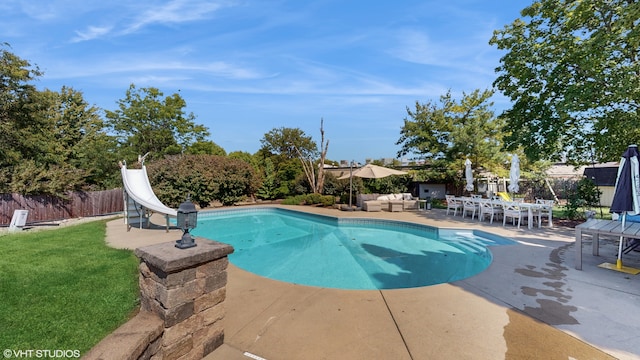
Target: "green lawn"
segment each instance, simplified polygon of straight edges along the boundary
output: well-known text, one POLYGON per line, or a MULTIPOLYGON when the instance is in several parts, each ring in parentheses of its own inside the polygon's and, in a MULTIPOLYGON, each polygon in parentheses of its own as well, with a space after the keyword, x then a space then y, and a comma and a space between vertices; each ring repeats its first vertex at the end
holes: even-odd
MULTIPOLYGON (((609 213, 610 207, 595 207, 593 208, 580 208, 576 211, 582 216, 584 216, 586 210, 595 211, 595 219, 604 219, 611 220, 612 217, 610 211, 609 213)), ((553 215, 554 219, 568 219, 566 208, 563 206, 553 206, 553 215)), ((582 217, 578 220, 586 220, 582 217)))
POLYGON ((96 221, 53 230, 12 234, 0 236, 0 349, 20 350, 39 349, 50 349, 79 350, 83 354, 120 325, 127 321, 138 305, 137 257, 130 251, 110 248, 105 243, 105 221, 96 221))

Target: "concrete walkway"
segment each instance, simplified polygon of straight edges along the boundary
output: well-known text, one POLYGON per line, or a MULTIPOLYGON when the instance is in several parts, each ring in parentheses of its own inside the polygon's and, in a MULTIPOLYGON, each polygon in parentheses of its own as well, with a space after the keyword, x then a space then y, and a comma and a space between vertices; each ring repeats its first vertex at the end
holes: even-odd
MULTIPOLYGON (((640 275, 635 276, 596 267, 601 262, 615 262, 617 239, 601 240, 600 257, 590 256, 590 240, 584 243, 583 271, 574 270, 573 230, 565 228, 520 229, 448 215, 442 210, 389 213, 343 212, 338 210, 307 207, 286 207, 293 209, 340 217, 371 217, 399 220, 432 225, 444 228, 476 228, 509 237, 520 244, 492 247, 493 261, 487 270, 471 278, 452 283, 419 288, 375 291, 354 291, 302 286, 266 279, 230 265, 227 289, 225 328, 225 344, 208 356, 206 360, 263 359, 273 360, 300 359, 611 359, 640 359, 640 275)), ((127 231, 122 219, 108 222, 107 240, 111 246, 130 249, 158 242, 175 241, 181 235, 178 230, 165 231, 161 226, 127 231)), ((640 253, 634 252, 624 257, 626 266, 640 267, 640 253)), ((164 224, 160 216, 154 223, 164 224)))

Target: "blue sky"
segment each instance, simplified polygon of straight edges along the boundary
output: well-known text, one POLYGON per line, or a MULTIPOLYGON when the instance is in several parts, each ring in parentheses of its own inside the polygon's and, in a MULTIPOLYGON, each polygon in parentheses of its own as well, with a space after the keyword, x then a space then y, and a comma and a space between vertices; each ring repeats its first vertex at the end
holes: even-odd
MULTIPOLYGON (((107 1, 75 0, 5 0, 0 3, 0 42, 9 42, 12 52, 38 66, 45 73, 35 85, 57 91, 64 85, 82 92, 88 103, 113 111, 131 83, 139 87, 157 87, 167 96, 177 92, 187 101, 187 111, 195 114, 196 122, 209 128, 212 140, 229 152, 238 150, 253 153, 258 150, 264 134, 277 127, 297 127, 320 143, 320 118, 324 119, 325 138, 330 141, 328 155, 330 160, 356 160, 394 158, 400 147, 396 145, 408 106, 413 109, 416 102, 436 101, 450 89, 457 99, 462 93, 491 88, 501 52, 487 44, 493 32, 519 17, 520 10, 531 4, 530 0, 368 1, 322 0, 314 1, 292 0, 111 0, 107 1)), ((498 95, 494 97, 496 115, 509 104, 504 97, 498 95)))

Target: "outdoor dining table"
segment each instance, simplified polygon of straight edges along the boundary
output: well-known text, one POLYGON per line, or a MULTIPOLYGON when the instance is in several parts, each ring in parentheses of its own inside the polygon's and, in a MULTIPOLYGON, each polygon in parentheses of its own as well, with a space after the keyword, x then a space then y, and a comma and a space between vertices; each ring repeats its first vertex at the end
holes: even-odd
MULTIPOLYGON (((522 208, 526 208, 528 217, 527 225, 529 229, 532 229, 533 227, 534 212, 546 209, 548 209, 548 227, 553 227, 552 216, 552 205, 537 203, 518 202, 518 205, 522 208)), ((483 199, 478 197, 473 197, 472 200, 478 203, 483 199)), ((456 201, 462 201, 464 197, 456 197, 456 201)), ((538 224, 538 227, 541 227, 541 218, 538 224)), ((500 200, 495 203, 500 204, 501 202, 500 200)))
MULTIPOLYGON (((539 211, 545 209, 549 209, 548 214, 548 227, 553 227, 552 218, 552 206, 546 204, 532 203, 520 202, 519 205, 522 208, 526 208, 528 213, 528 220, 527 224, 529 229, 532 229, 534 215, 534 211, 539 211)), ((538 227, 541 227, 541 218, 538 223, 538 227)))

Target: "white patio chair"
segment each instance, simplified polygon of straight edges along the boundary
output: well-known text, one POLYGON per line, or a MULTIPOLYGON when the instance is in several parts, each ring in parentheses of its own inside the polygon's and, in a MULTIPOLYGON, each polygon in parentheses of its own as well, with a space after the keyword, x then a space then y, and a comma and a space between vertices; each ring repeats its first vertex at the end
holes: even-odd
POLYGON ((484 199, 480 201, 480 210, 479 219, 483 221, 486 217, 490 217, 490 224, 494 223, 493 222, 494 218, 500 217, 504 215, 503 207, 498 203, 490 199, 484 199))
POLYGON ((503 228, 506 224, 507 217, 512 219, 512 223, 514 226, 517 218, 517 226, 519 230, 523 217, 528 218, 528 209, 520 207, 518 202, 502 202, 503 212, 503 228))
POLYGON ((464 197, 462 198, 463 210, 462 217, 464 218, 465 217, 467 213, 471 213, 471 217, 473 221, 477 212, 479 214, 480 209, 478 200, 468 197, 464 197))
POLYGON ((448 215, 450 210, 454 210, 454 217, 457 213, 458 209, 462 210, 462 203, 458 200, 452 195, 445 195, 446 200, 447 204, 447 212, 446 214, 448 215))
POLYGON ((537 219, 538 223, 538 227, 541 227, 543 217, 544 218, 548 219, 552 214, 553 206, 555 202, 554 200, 550 200, 540 199, 536 198, 536 204, 544 205, 536 209, 533 213, 534 219, 538 218, 537 219))

